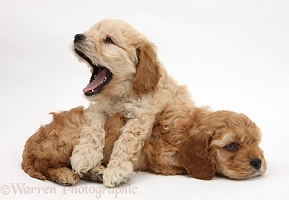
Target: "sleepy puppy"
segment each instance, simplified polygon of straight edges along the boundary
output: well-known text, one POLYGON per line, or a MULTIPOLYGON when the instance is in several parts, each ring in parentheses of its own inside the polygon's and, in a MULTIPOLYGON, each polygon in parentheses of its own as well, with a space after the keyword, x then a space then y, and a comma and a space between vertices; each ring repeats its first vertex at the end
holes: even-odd
POLYGON ((104 125, 107 118, 118 112, 125 117, 126 123, 121 129, 121 134, 115 143, 106 169, 103 174, 104 184, 109 187, 114 187, 119 185, 128 181, 133 173, 133 167, 138 158, 145 141, 150 135, 157 116, 162 112, 167 105, 175 105, 180 108, 185 104, 189 104, 194 108, 194 104, 191 99, 186 87, 178 85, 168 74, 158 59, 155 47, 145 36, 138 32, 131 26, 127 23, 119 20, 110 20, 106 19, 97 23, 89 30, 81 34, 75 35, 73 48, 76 56, 82 61, 88 64, 92 73, 89 84, 83 89, 84 95, 90 102, 89 107, 83 111, 83 117, 85 121, 80 130, 80 137, 79 142, 74 146, 70 160, 72 168, 78 175, 83 176, 90 170, 95 167, 100 167, 103 156, 105 133, 104 125))
MULTIPOLYGON (((185 106, 181 109, 170 105, 156 120, 150 137, 145 140, 145 143, 137 160, 134 165, 134 171, 147 171, 159 174, 167 175, 186 174, 191 177, 206 180, 212 179, 216 174, 233 179, 245 179, 250 178, 264 174, 266 170, 266 161, 264 158, 263 151, 258 147, 261 137, 260 129, 249 118, 244 115, 229 111, 222 111, 212 112, 205 108, 190 108, 185 106)), ((74 146, 78 144, 80 136, 80 128, 86 123, 84 117, 84 112, 82 106, 71 110, 58 113, 53 113, 53 121, 39 129, 34 135, 30 137, 26 143, 23 154, 22 168, 32 177, 43 180, 47 179, 63 185, 72 185, 77 183, 80 179, 79 175, 75 174, 71 168, 70 157, 72 153, 74 146)), ((108 119, 105 124, 106 138, 105 137, 104 158, 102 163, 105 167, 109 161, 115 142, 121 134, 120 128, 126 123, 126 119, 120 115, 116 114, 108 119)), ((98 182, 102 182, 102 175, 105 168, 98 166, 90 170, 84 175, 81 178, 98 182)))
MULTIPOLYGON (((151 136, 146 142, 141 155, 135 167, 136 170, 150 171, 154 173, 167 175, 182 174, 187 174, 191 177, 204 180, 211 180, 216 174, 233 179, 245 179, 261 175, 265 173, 267 167, 263 152, 258 146, 261 138, 261 133, 259 128, 246 115, 228 111, 219 111, 213 112, 206 108, 191 108, 185 106, 181 108, 173 106, 169 106, 157 119, 151 136)), ((108 140, 106 144, 110 144, 108 140)))

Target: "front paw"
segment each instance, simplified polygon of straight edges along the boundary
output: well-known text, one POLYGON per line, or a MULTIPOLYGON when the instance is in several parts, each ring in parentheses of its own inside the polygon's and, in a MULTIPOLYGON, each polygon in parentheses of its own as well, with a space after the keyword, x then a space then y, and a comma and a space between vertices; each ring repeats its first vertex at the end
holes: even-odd
POLYGON ((97 155, 96 151, 86 151, 88 152, 82 151, 77 151, 72 155, 70 159, 72 168, 74 172, 78 174, 79 176, 83 176, 83 175, 88 173, 88 171, 92 169, 95 166, 99 165, 101 157, 100 155, 97 155))
POLYGON ((111 167, 110 167, 104 170, 103 177, 103 182, 105 186, 110 187, 116 187, 126 183, 130 180, 130 177, 133 173, 133 168, 130 166, 121 166, 113 168, 111 167))

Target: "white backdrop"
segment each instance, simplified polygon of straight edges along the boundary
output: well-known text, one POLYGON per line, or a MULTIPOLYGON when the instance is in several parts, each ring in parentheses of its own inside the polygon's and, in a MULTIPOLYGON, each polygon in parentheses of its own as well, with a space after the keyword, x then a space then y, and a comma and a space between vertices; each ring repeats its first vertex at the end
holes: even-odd
POLYGON ((170 1, 142 0, 137 1, 105 0, 0 0, 0 135, 1 164, 0 169, 0 199, 94 199, 98 198, 105 199, 118 197, 118 199, 254 199, 288 199, 289 195, 289 164, 287 152, 289 115, 289 78, 289 1, 247 0, 234 1, 224 0, 174 0, 170 1), (68 109, 81 105, 89 105, 82 95, 82 88, 87 84, 90 74, 85 64, 78 62, 71 52, 69 47, 75 34, 85 31, 96 22, 104 18, 114 18, 126 20, 158 46, 159 57, 171 75, 180 83, 188 86, 197 105, 208 105, 215 110, 226 109, 244 113, 257 123, 263 133, 262 147, 268 162, 268 170, 265 176, 243 181, 235 181, 218 177, 210 181, 202 181, 182 176, 165 177, 146 173, 136 173, 130 183, 121 190, 106 190, 99 184, 82 181, 74 188, 59 186, 51 182, 33 179, 23 172, 20 166, 23 147, 28 137, 34 133, 40 125, 48 123, 50 119, 49 112, 68 109))

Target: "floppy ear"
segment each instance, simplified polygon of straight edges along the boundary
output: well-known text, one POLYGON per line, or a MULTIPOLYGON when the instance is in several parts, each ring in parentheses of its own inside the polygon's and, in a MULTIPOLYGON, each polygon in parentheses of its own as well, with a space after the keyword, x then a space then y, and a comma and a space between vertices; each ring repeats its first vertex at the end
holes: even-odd
POLYGON ((146 94, 155 90, 160 78, 160 64, 158 60, 156 50, 153 44, 147 41, 141 42, 137 50, 138 56, 138 61, 135 78, 134 77, 132 90, 138 94, 146 94))
POLYGON ((188 172, 188 176, 199 179, 206 180, 211 180, 215 175, 215 171, 214 164, 212 160, 211 156, 208 150, 209 146, 209 141, 211 136, 208 134, 202 134, 204 133, 200 134, 191 135, 183 141, 179 150, 180 160, 182 164, 187 171, 188 172))

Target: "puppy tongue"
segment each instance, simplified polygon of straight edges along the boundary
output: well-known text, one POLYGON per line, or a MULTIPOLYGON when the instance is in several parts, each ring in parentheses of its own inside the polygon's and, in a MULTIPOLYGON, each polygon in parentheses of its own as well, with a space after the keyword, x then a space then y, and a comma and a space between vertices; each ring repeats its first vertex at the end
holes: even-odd
POLYGON ((82 90, 84 91, 82 92, 86 93, 95 89, 103 83, 104 83, 106 79, 108 74, 108 70, 105 68, 104 68, 96 75, 93 76, 94 80, 82 90))

